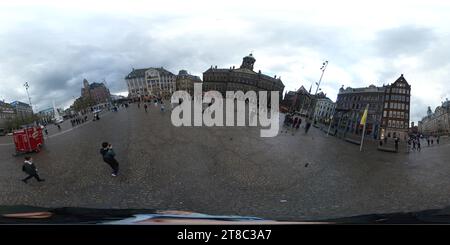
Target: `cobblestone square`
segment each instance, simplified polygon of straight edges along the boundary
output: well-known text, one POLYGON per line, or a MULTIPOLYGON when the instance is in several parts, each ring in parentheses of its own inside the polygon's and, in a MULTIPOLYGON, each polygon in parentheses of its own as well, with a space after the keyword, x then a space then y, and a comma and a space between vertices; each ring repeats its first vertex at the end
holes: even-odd
POLYGON ((361 214, 412 211, 443 207, 450 205, 450 168, 448 164, 450 145, 444 144, 427 147, 423 145, 422 152, 398 153, 381 152, 370 147, 359 153, 359 147, 332 136, 326 136, 324 132, 313 126, 306 136, 302 128, 296 133, 281 133, 273 138, 261 138, 259 128, 253 127, 173 127, 170 121, 170 111, 162 112, 151 104, 147 112, 132 103, 128 109, 120 108, 118 112, 105 112, 99 121, 90 121, 73 129, 69 121, 63 122, 61 133, 53 126, 49 126, 49 134, 42 152, 32 155, 41 175, 47 182, 38 183, 33 180, 26 184, 19 180, 25 176, 21 169, 23 157, 13 157, 14 147, 10 136, 0 137, 0 162, 2 166, 0 173, 0 205, 32 205, 46 207, 141 208, 186 210, 212 214, 256 216, 269 219, 286 220, 316 219, 348 216, 361 214), (120 163, 120 173, 118 177, 111 177, 109 166, 102 161, 99 150, 102 141, 111 142, 117 154, 117 159, 120 163))

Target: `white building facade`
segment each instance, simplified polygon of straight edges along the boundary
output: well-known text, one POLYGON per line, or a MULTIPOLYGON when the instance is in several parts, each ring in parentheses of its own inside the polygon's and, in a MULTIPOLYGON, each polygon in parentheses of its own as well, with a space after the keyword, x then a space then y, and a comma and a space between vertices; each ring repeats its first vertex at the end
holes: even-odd
POLYGON ((314 112, 314 116, 317 121, 322 122, 329 122, 329 121, 334 113, 337 104, 330 99, 328 98, 319 98, 321 99, 317 99, 314 112))
POLYGON ((154 68, 134 69, 124 78, 127 84, 129 96, 131 98, 145 98, 151 96, 156 96, 165 98, 169 98, 176 89, 176 75, 165 69, 162 67, 160 68, 154 68))
POLYGON ((419 120, 418 129, 419 133, 426 135, 450 135, 450 102, 446 101, 439 106, 435 109, 434 113, 430 113, 420 121, 419 120))

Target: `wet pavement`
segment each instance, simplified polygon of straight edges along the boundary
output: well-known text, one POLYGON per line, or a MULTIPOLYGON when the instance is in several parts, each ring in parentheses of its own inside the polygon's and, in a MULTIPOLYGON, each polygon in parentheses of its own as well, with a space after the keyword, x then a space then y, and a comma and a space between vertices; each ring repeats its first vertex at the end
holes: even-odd
POLYGON ((34 205, 48 207, 71 206, 101 208, 145 208, 187 210, 213 214, 256 216, 269 219, 292 220, 329 218, 374 213, 413 211, 450 206, 450 168, 448 161, 450 154, 450 144, 444 144, 428 147, 422 143, 422 151, 408 154, 382 152, 370 147, 359 153, 359 146, 345 142, 312 127, 306 136, 302 128, 297 132, 282 133, 273 138, 261 138, 259 128, 251 127, 173 127, 170 121, 170 112, 162 112, 151 104, 148 113, 132 104, 128 109, 122 108, 117 112, 108 112, 102 115, 100 121, 92 121, 72 129, 70 122, 64 122, 61 132, 51 126, 43 151, 33 156, 42 177, 46 178, 46 182, 38 183, 32 180, 27 185, 19 180, 25 176, 21 169, 23 157, 13 157, 14 147, 3 138, 0 145, 0 161, 2 165, 0 173, 0 205, 34 205), (102 162, 99 150, 102 141, 112 142, 120 165, 120 176, 111 178, 109 166, 102 162))

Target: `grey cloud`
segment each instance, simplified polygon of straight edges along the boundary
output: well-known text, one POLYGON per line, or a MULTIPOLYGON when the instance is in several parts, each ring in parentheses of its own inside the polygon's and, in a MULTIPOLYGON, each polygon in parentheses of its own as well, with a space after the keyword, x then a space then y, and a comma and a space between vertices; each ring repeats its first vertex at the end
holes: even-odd
POLYGON ((384 57, 393 58, 399 56, 399 55, 414 56, 424 52, 436 39, 435 33, 431 28, 412 26, 401 26, 396 28, 386 29, 378 32, 373 44, 376 50, 380 56, 384 57))

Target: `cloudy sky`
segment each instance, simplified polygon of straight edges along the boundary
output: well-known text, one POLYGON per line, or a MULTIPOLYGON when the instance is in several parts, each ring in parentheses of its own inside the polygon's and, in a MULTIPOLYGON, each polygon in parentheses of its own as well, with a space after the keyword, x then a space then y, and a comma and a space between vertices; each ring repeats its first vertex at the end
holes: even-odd
POLYGON ((27 101, 26 92, 22 84, 27 81, 30 85, 30 97, 37 110, 46 109, 54 99, 57 105, 66 106, 79 96, 83 78, 93 81, 105 80, 113 93, 127 91, 123 77, 133 68, 154 67, 164 67, 176 74, 181 68, 199 76, 212 65, 220 67, 239 66, 243 57, 252 51, 256 59, 255 69, 272 76, 280 76, 287 90, 296 90, 302 85, 307 89, 320 78, 320 66, 325 59, 330 62, 322 81, 322 89, 334 101, 341 85, 356 87, 391 83, 402 74, 412 86, 411 112, 412 120, 417 121, 425 114, 428 104, 434 108, 450 96, 449 78, 450 68, 450 4, 445 1, 324 1, 181 1, 83 1, 68 2, 64 1, 13 1, 0 3, 0 99, 9 102, 15 100, 27 101))

